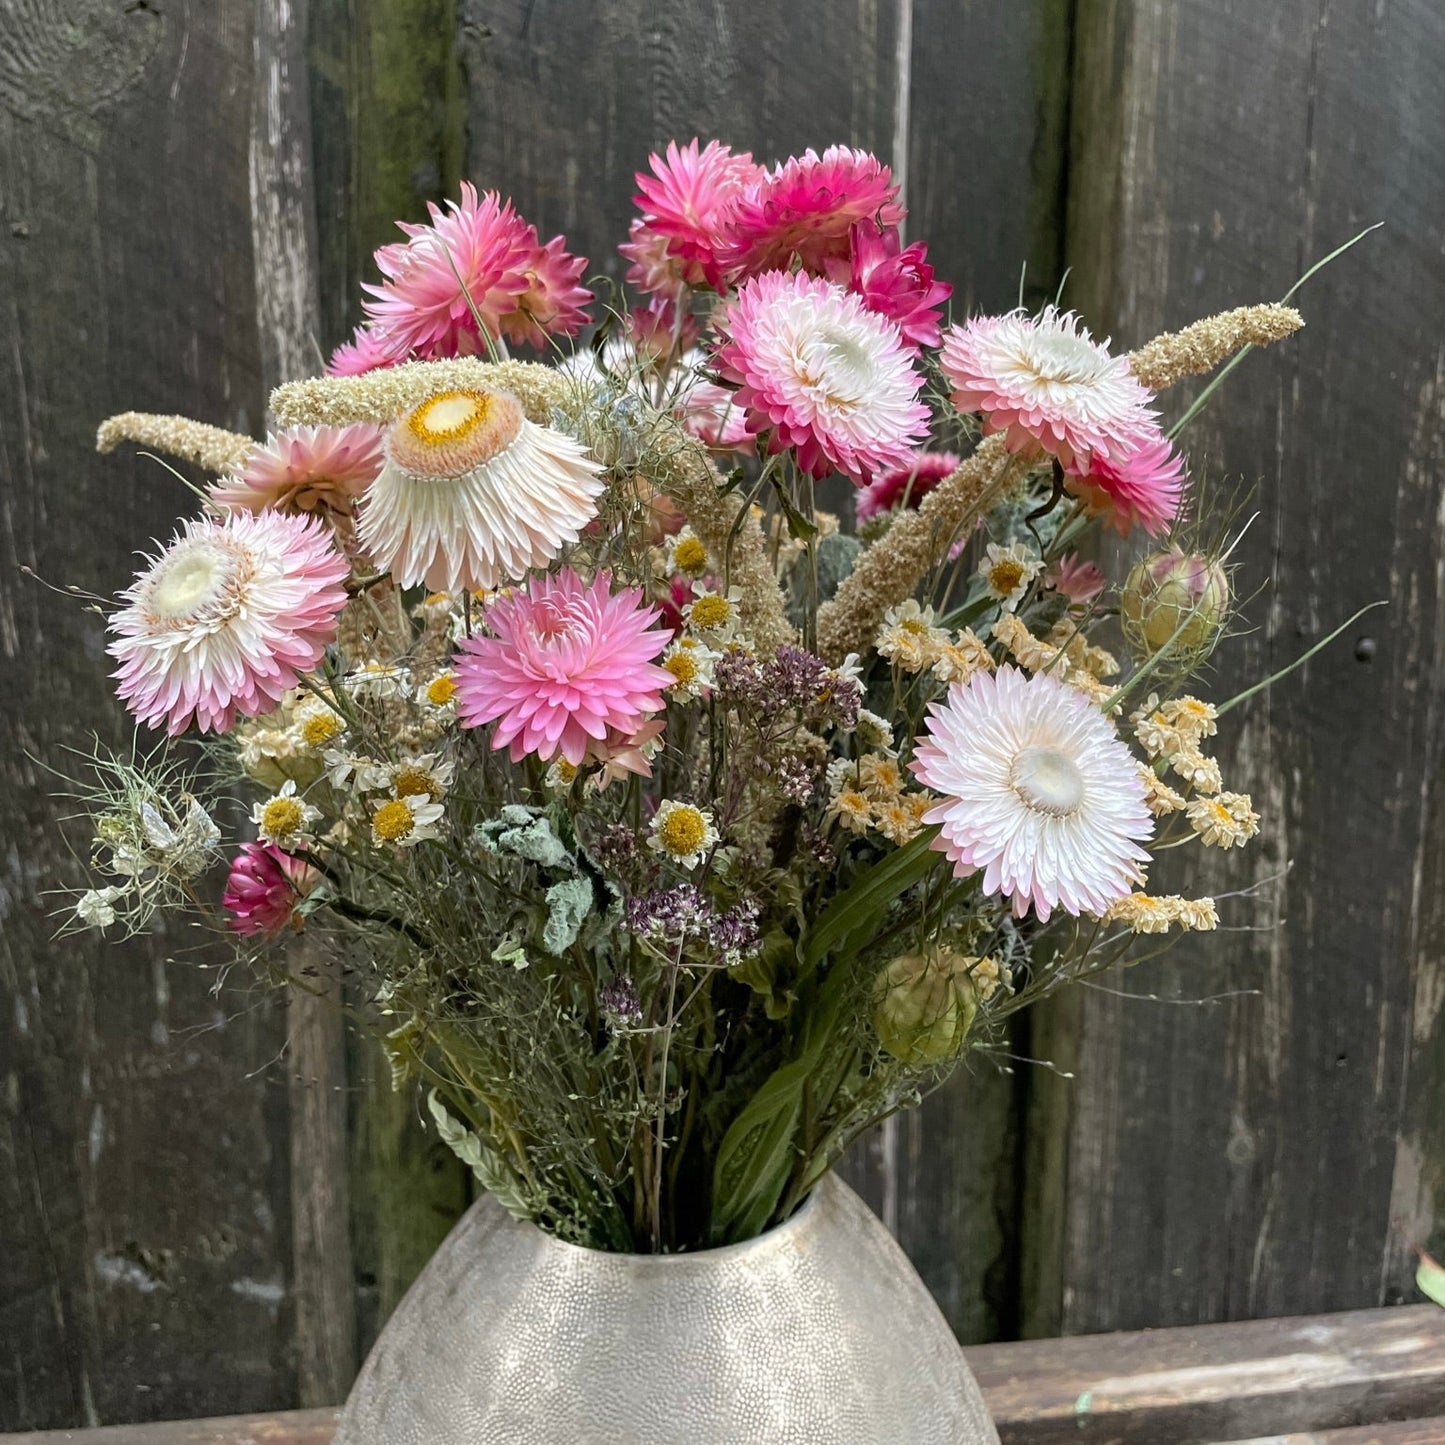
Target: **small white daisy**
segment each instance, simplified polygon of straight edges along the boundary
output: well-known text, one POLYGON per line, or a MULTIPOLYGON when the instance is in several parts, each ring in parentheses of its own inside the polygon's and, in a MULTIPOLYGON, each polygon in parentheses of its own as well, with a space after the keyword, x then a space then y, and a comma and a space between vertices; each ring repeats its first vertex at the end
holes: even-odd
POLYGON ((349 694, 361 700, 377 700, 406 699, 411 695, 410 670, 403 666, 389 666, 373 658, 345 676, 341 683, 349 694))
POLYGON ((690 526, 684 526, 676 535, 668 538, 664 547, 664 569, 671 574, 679 574, 692 578, 700 578, 708 569, 708 558, 705 545, 690 526))
POLYGON ((438 826, 444 815, 443 805, 430 800, 426 794, 412 794, 402 798, 392 798, 375 806, 371 815, 371 837, 376 846, 410 847, 440 835, 438 826))
POLYGON ((676 800, 664 800, 659 806, 650 826, 647 847, 677 864, 691 871, 720 840, 710 812, 676 800))
POLYGON ((740 609, 741 591, 734 586, 725 594, 708 588, 698 581, 693 586, 694 600, 683 609, 684 622, 692 633, 709 643, 721 643, 736 637, 741 619, 740 609))
POLYGON ((1003 608, 1010 611, 1017 605, 1040 570, 1041 562, 1024 543, 1016 541, 1006 547, 996 543, 988 544, 977 575, 983 581, 986 594, 1000 602, 1003 608))
POLYGON ((705 691, 713 685, 715 666, 722 654, 695 638, 684 635, 668 645, 659 664, 677 680, 667 688, 668 695, 675 700, 694 700, 702 697, 705 691))
POLYGON ((292 851, 307 844, 311 838, 311 825, 321 817, 321 812, 298 796, 295 780, 288 779, 279 791, 269 799, 255 804, 252 813, 252 821, 256 826, 260 839, 286 851, 292 851))

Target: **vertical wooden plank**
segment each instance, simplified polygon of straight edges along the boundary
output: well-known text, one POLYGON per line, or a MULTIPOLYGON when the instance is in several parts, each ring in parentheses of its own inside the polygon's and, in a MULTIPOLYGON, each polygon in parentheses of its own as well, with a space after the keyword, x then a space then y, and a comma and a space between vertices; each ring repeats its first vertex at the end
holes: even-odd
POLYGON ((471 180, 510 195, 544 235, 566 233, 573 251, 590 257, 592 271, 620 277, 624 268, 616 251, 632 215, 633 175, 666 140, 716 137, 765 161, 811 147, 843 142, 888 154, 894 127, 897 0, 840 0, 827 6, 770 4, 763 0, 704 0, 688 5, 653 5, 644 0, 457 0, 467 82, 471 180))
POLYGON ((1302 296, 1309 326, 1296 343, 1256 357, 1189 437, 1198 469, 1259 482, 1259 518, 1239 554, 1245 578, 1273 580, 1248 611, 1255 630, 1224 649, 1211 691, 1220 696, 1279 667, 1366 601, 1389 596, 1391 609, 1230 717, 1219 747, 1228 784, 1252 791, 1266 822, 1263 846, 1211 862, 1206 882, 1216 894, 1257 889, 1221 910, 1237 930, 1194 941, 1123 987, 1185 999, 1234 994, 1217 1005, 1172 1008, 1091 991, 1047 1021, 1080 1077, 1041 1102, 1038 1121, 1055 1165, 1035 1216, 1033 1329, 1092 1330, 1336 1309, 1398 1300, 1408 1289, 1409 1245, 1438 1233, 1444 1204, 1439 1092, 1445 1048, 1441 930, 1442 627, 1442 321, 1445 317, 1445 122, 1437 87, 1445 14, 1429 0, 1347 8, 1306 0, 1259 6, 1239 0, 1133 0, 1080 7, 1069 243, 1085 313, 1124 345, 1240 300, 1278 295, 1308 263, 1378 218, 1388 227, 1314 281, 1302 296))
MULTIPOLYGON (((287 1054, 290 1113, 290 1199, 297 1398, 303 1406, 337 1403, 344 1398, 357 1366, 356 1310, 350 1234, 347 1133, 345 1028, 339 986, 327 977, 323 955, 303 938, 290 946, 290 968, 308 984, 289 993, 287 1054)), ((249 164, 258 330, 267 388, 317 370, 319 315, 316 230, 305 44, 307 0, 257 0, 254 93, 249 164)))
MULTIPOLYGON (((465 116, 453 0, 310 0, 306 39, 318 228, 320 349, 327 354, 360 320, 361 279, 374 279, 373 250, 398 238, 395 222, 425 220, 427 201, 455 195, 463 164, 465 116)), ((349 1126, 350 1229, 358 1348, 364 1354, 386 1318, 469 1202, 469 1173, 423 1121, 416 1094, 393 1092, 387 1060, 371 1038, 352 1032, 347 1039, 349 1126)))
POLYGON ((162 6, 70 0, 58 5, 8 5, 0 16, 0 468, 0 917, 0 1398, 0 1428, 55 1426, 284 1406, 293 1396, 287 1293, 285 1094, 265 1071, 284 1038, 278 1012, 235 974, 221 984, 216 954, 183 929, 126 944, 89 935, 57 941, 45 889, 83 881, 57 820, 73 810, 34 758, 68 764, 63 748, 126 742, 131 728, 112 699, 100 620, 20 575, 19 566, 107 594, 129 579, 133 549, 168 536, 188 496, 162 468, 135 456, 94 456, 97 420, 124 407, 185 411, 248 432, 259 423, 263 401, 255 321, 247 157, 253 65, 252 3, 162 6))

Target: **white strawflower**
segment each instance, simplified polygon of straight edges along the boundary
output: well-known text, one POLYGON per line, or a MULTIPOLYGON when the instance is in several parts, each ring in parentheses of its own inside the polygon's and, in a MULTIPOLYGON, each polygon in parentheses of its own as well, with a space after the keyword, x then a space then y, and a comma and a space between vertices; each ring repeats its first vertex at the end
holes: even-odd
POLYGON ((1081 692, 1046 674, 1030 677, 1007 665, 994 674, 979 672, 967 685, 953 684, 944 702, 933 704, 911 767, 920 780, 943 798, 923 816, 942 829, 935 845, 954 862, 956 877, 982 870, 984 892, 1010 897, 1017 917, 1032 905, 1043 922, 1057 906, 1072 914, 1102 914, 1143 878, 1140 866, 1149 856, 1138 844, 1152 835, 1153 825, 1136 761, 1107 718, 1081 692))
POLYGON ((572 438, 527 420, 518 401, 508 393, 459 388, 434 395, 399 418, 386 438, 386 464, 367 492, 358 524, 366 551, 404 587, 422 583, 436 590, 489 589, 521 580, 531 569, 549 565, 597 514, 596 501, 604 489, 599 467, 572 438))

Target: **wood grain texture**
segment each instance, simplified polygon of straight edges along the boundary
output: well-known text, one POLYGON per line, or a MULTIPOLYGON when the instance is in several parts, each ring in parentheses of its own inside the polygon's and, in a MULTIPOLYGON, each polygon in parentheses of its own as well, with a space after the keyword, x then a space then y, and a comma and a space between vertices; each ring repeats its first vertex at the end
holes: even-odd
POLYGON ((1231 1440, 1272 1431, 1326 1430, 1437 1415, 1445 1408, 1445 1311, 1425 1306, 1340 1314, 982 1346, 969 1351, 970 1362, 1000 1429, 1003 1445, 1048 1445, 1069 1441, 1132 1445, 1231 1440))
POLYGON ((1223 906, 1228 931, 1189 944, 1121 987, 1177 999, 1229 996, 1206 1007, 1168 1006, 1091 991, 1043 1018, 1047 1048, 1079 1077, 1074 1084, 1040 1081, 1032 1177, 1030 1327, 1042 1333, 1266 1315, 1408 1298, 1411 1248, 1445 1229, 1441 1100, 1445 958, 1441 948, 1442 606, 1442 321, 1445 317, 1445 115, 1437 99, 1445 13, 1429 0, 1366 6, 1137 1, 1079 8, 1068 257, 1077 268, 1070 299, 1125 345, 1246 298, 1278 296, 1307 265, 1378 218, 1389 224, 1304 289, 1307 331, 1288 345, 1251 357, 1187 437, 1198 474, 1257 482, 1259 517, 1238 554, 1243 577, 1273 579, 1245 613, 1254 630, 1223 648, 1211 694, 1222 697, 1281 666, 1366 602, 1387 596, 1392 607, 1230 717, 1219 741, 1227 785, 1251 791, 1264 818, 1262 845, 1212 862, 1205 882, 1216 895, 1256 890, 1223 906))
POLYGON ((94 0, 0 6, 0 561, 0 994, 0 1424, 14 1428, 280 1406, 294 1398, 287 1322, 286 1090, 264 1069, 280 1050, 284 1025, 271 1000, 234 973, 223 986, 196 934, 173 927, 148 941, 56 940, 48 888, 84 885, 56 820, 74 810, 34 758, 72 767, 64 748, 126 743, 131 727, 112 698, 100 619, 21 576, 19 566, 107 594, 130 578, 133 550, 168 535, 189 497, 163 469, 128 452, 100 459, 92 452, 96 422, 119 409, 181 410, 246 433, 258 427, 264 397, 257 340, 247 145, 252 91, 253 5, 121 6, 94 0))

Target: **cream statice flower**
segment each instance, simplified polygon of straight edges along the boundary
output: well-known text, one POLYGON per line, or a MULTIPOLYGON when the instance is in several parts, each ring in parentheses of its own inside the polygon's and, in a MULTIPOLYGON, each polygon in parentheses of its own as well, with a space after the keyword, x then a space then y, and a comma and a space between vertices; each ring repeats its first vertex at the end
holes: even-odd
POLYGON ((772 452, 793 448, 801 469, 819 478, 837 470, 864 484, 876 470, 904 464, 927 432, 928 408, 918 399, 923 380, 896 325, 867 309, 861 298, 826 280, 800 272, 769 271, 742 284, 722 323, 726 338, 716 358, 724 377, 739 384, 737 399, 753 434, 767 434, 772 452))
POLYGON ((1218 794, 1222 789, 1222 778, 1218 761, 1204 754, 1195 744, 1186 742, 1183 746, 1168 756, 1168 764, 1171 770, 1202 794, 1218 794))
POLYGON ((664 800, 660 804, 650 826, 647 847, 687 870, 693 869, 720 840, 710 811, 675 800, 664 800))
POLYGON ((713 685, 715 668, 722 654, 693 637, 682 636, 669 645, 663 654, 660 665, 677 679, 667 690, 671 698, 681 701, 698 699, 713 685))
POLYGON ((942 829, 935 845, 951 859, 960 878, 982 869, 984 892, 1008 896, 1018 917, 1032 905, 1043 922, 1057 906, 1072 914, 1101 913, 1143 879, 1140 866, 1149 856, 1138 844, 1152 836, 1153 826, 1135 760, 1106 717, 1080 693, 1045 673, 1030 678, 1010 666, 992 674, 979 672, 967 686, 953 684, 944 703, 933 703, 911 767, 923 784, 944 796, 923 817, 942 829))
POLYGON ((321 816, 320 811, 298 795, 295 781, 288 779, 278 793, 263 802, 258 802, 253 806, 252 821, 256 826, 260 840, 289 852, 305 846, 311 839, 311 827, 321 816))
POLYGON ((401 416, 387 436, 385 466, 367 491, 358 523, 365 550, 404 587, 423 583, 434 590, 493 589, 506 582, 520 581, 530 569, 549 565, 597 514, 596 502, 604 488, 599 467, 572 438, 527 420, 517 399, 505 392, 456 388, 436 394, 401 416))
POLYGON ((978 574, 984 585, 986 595, 998 601, 1007 610, 1012 610, 1022 598, 1041 567, 1041 561, 1023 542, 1015 541, 1006 546, 995 543, 988 544, 978 574))
POLYGON ((1175 925, 1184 930, 1212 931, 1218 927, 1218 917, 1213 898, 1192 900, 1173 895, 1154 896, 1143 893, 1131 893, 1117 900, 1101 915, 1104 921, 1121 923, 1137 934, 1165 934, 1175 925))
POLYGON ((950 641, 949 633, 935 625, 935 615, 932 607, 922 606, 913 598, 887 610, 875 644, 879 655, 909 673, 917 673, 934 664, 950 641))
POLYGON ((1198 798, 1188 805, 1187 817, 1194 830, 1207 846, 1223 848, 1241 847, 1259 832, 1259 820, 1249 795, 1230 792, 1219 792, 1216 796, 1198 798))
POLYGON ((992 670, 994 665, 992 656, 983 642, 971 629, 963 628, 949 641, 940 646, 939 653, 932 665, 933 675, 942 683, 965 682, 976 672, 992 670))
POLYGON ((1186 807, 1186 799, 1162 780, 1152 767, 1141 763, 1139 767, 1140 776, 1145 788, 1145 802, 1151 812, 1157 817, 1181 811, 1186 807))
POLYGON ((440 835, 438 826, 444 815, 444 808, 425 793, 415 793, 399 798, 394 797, 375 806, 371 814, 371 836, 374 845, 407 848, 440 835))
POLYGON ((337 620, 348 597, 342 584, 350 570, 348 561, 331 544, 328 530, 316 519, 267 511, 192 520, 122 595, 123 607, 110 618, 108 651, 117 661, 118 695, 137 718, 176 736, 194 721, 200 731, 228 732, 239 715, 249 717, 272 711, 302 673, 314 668, 336 633, 337 620))

